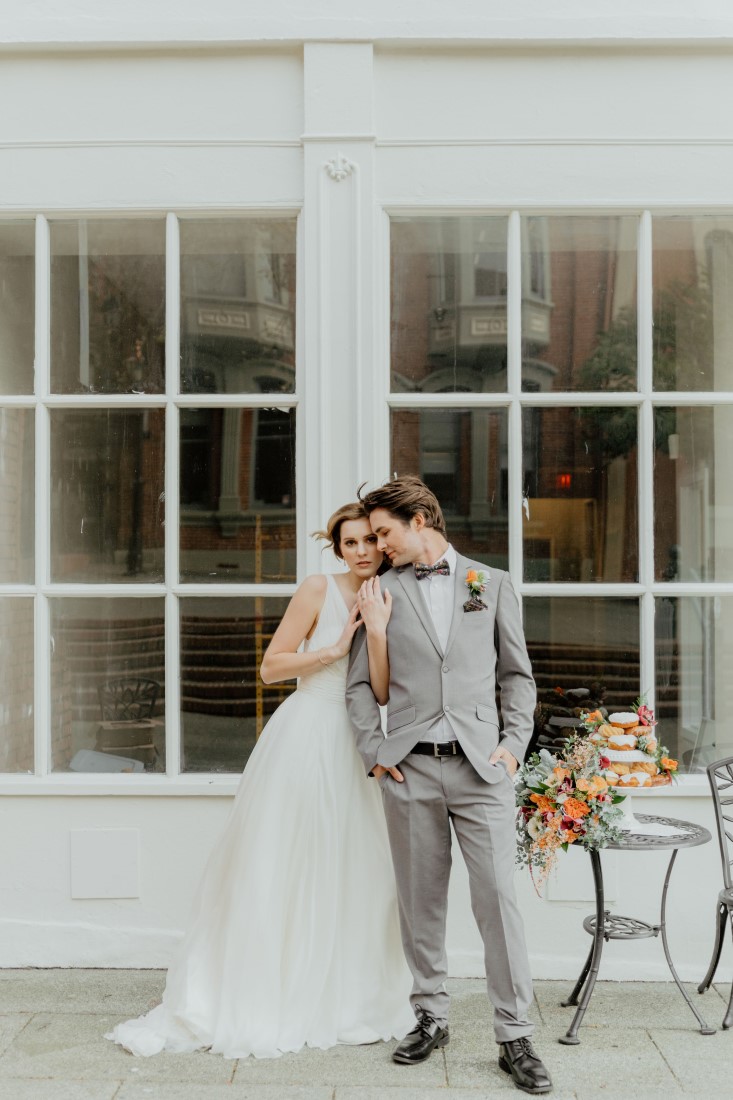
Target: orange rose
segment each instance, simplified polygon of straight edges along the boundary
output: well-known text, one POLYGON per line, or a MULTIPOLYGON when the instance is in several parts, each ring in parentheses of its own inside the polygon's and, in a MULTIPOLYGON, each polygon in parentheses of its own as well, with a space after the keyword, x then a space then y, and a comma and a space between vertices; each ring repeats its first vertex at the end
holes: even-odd
POLYGON ((572 797, 565 801, 562 808, 565 815, 575 820, 581 819, 590 812, 589 807, 584 803, 572 797))
POLYGON ((534 802, 541 812, 548 812, 553 810, 553 804, 550 798, 545 795, 534 793, 532 793, 530 797, 530 801, 534 802))
POLYGON ((473 570, 468 570, 466 576, 466 583, 475 583, 478 579, 478 575, 477 571, 473 570))
POLYGON ((593 721, 602 720, 602 716, 600 710, 596 710, 591 712, 587 715, 587 721, 593 721))
POLYGON ((576 789, 582 792, 587 792, 591 790, 591 783, 587 779, 581 778, 576 781, 576 789))
POLYGON ((661 766, 663 770, 668 771, 676 771, 678 767, 678 761, 674 759, 666 757, 661 757, 661 766))
POLYGON ((564 779, 569 778, 571 773, 568 769, 557 766, 553 768, 553 775, 558 783, 562 783, 564 779))
POLYGON ((590 790, 591 797, 604 793, 608 788, 606 780, 599 776, 593 776, 591 782, 591 792, 590 790))

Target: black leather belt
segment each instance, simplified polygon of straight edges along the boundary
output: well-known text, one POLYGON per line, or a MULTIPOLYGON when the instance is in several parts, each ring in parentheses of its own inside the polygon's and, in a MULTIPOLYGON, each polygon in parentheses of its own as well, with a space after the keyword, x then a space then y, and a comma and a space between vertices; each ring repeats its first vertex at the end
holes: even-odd
POLYGON ((440 743, 419 742, 412 748, 411 752, 426 755, 431 755, 436 757, 459 756, 465 756, 464 751, 458 741, 454 740, 446 742, 440 743))

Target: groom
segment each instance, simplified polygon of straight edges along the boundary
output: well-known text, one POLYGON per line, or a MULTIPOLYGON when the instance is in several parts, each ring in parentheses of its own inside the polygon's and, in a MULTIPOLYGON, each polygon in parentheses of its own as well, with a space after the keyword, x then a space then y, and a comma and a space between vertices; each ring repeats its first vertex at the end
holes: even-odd
POLYGON ((403 944, 414 981, 411 1000, 418 1023, 393 1052, 395 1062, 417 1064, 449 1041, 445 932, 452 822, 468 870, 473 911, 484 943, 488 993, 494 1007, 494 1026, 501 1068, 512 1075, 517 1087, 533 1095, 551 1090, 550 1077, 530 1042, 533 1027, 527 1016, 533 992, 522 924, 514 895, 515 811, 512 777, 531 737, 535 690, 516 598, 508 574, 463 557, 448 543, 441 508, 433 493, 416 476, 399 477, 361 498, 383 551, 394 566, 382 579, 382 588, 391 594, 392 613, 386 629, 390 680, 386 739, 382 731, 379 708, 371 690, 365 630, 357 633, 351 652, 346 698, 349 715, 365 767, 381 786, 396 878, 403 944), (495 698, 496 683, 500 687, 503 730, 499 729, 495 698))

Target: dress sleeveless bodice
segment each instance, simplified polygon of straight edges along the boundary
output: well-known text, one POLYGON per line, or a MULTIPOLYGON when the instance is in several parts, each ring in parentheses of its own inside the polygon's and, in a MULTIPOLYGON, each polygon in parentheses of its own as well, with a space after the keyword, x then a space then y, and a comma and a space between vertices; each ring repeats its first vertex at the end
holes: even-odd
MULTIPOLYGON (((327 575, 326 595, 314 633, 304 644, 305 651, 314 651, 334 644, 340 636, 348 618, 349 612, 333 575, 327 575)), ((297 690, 345 704, 345 687, 348 668, 348 654, 336 661, 306 676, 301 677, 297 690)))

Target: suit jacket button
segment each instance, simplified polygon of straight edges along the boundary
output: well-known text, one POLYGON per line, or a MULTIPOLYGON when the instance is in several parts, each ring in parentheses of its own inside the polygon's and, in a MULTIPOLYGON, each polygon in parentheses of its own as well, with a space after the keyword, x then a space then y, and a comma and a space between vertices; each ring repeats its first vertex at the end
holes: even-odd
POLYGON ((442 672, 446 674, 449 670, 448 666, 443 666, 442 668, 442 672))
POLYGON ((444 708, 444 712, 447 713, 449 712, 451 708, 449 707, 451 706, 447 705, 444 708))

